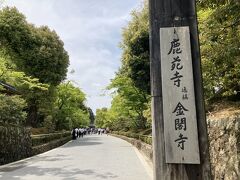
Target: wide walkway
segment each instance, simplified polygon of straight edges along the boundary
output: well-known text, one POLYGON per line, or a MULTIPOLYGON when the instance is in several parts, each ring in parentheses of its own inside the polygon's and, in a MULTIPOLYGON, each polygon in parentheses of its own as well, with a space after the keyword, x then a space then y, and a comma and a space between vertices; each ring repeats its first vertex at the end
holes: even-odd
POLYGON ((0 179, 5 180, 77 180, 101 180, 105 179, 116 180, 151 180, 147 166, 135 150, 132 145, 120 139, 111 136, 101 135, 90 135, 77 140, 69 142, 63 146, 25 160, 10 164, 11 165, 0 166, 0 179))

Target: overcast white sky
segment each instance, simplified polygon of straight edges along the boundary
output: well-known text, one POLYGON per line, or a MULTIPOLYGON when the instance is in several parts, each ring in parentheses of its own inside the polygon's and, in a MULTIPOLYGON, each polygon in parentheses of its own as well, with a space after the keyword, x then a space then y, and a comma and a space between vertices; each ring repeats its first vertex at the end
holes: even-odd
POLYGON ((101 96, 104 92, 104 88, 108 85, 120 65, 120 60, 121 52, 118 46, 121 39, 121 28, 126 25, 130 18, 130 12, 141 5, 142 0, 5 0, 4 6, 15 6, 26 16, 28 21, 38 26, 41 25, 46 25, 55 30, 58 34, 65 44, 65 48, 68 52, 70 57, 70 62, 69 73, 73 68, 76 72, 73 74, 68 73, 68 79, 74 81, 87 95, 87 105, 93 109, 110 106, 111 98, 110 96, 101 96))

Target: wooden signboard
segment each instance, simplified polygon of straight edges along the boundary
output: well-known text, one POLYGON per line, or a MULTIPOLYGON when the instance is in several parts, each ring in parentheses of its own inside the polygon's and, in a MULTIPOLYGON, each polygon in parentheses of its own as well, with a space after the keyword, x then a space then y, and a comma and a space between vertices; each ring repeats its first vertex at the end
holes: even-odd
POLYGON ((163 105, 164 131, 166 161, 166 163, 195 164, 200 164, 198 137, 197 125, 195 101, 193 76, 192 63, 190 40, 189 27, 170 27, 168 28, 160 28, 160 45, 161 61, 162 83, 163 105))

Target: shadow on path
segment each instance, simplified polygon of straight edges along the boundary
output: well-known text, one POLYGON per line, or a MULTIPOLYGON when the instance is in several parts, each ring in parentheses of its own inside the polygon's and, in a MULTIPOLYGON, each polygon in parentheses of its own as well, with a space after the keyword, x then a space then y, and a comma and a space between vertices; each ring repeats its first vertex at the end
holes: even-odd
POLYGON ((55 155, 57 156, 38 155, 33 157, 30 157, 29 159, 13 163, 10 164, 6 166, 2 166, 2 168, 0 165, 0 173, 3 172, 9 172, 14 171, 18 169, 24 168, 31 164, 38 162, 45 162, 43 161, 48 162, 50 162, 59 161, 59 162, 63 160, 72 160, 69 158, 67 158, 68 156, 60 154, 55 155))
POLYGON ((83 138, 79 138, 75 140, 73 140, 65 145, 60 148, 68 148, 76 146, 87 146, 98 145, 102 144, 100 137, 85 137, 83 138))
POLYGON ((25 167, 24 173, 23 171, 17 172, 15 172, 14 176, 10 176, 6 173, 7 174, 2 174, 2 176, 0 172, 0 179, 15 180, 23 180, 24 178, 25 177, 33 175, 34 176, 46 177, 48 175, 52 176, 61 177, 61 179, 68 180, 66 179, 77 180, 80 178, 78 176, 84 175, 91 176, 89 179, 93 179, 97 178, 104 179, 113 179, 119 177, 110 172, 100 173, 95 172, 94 170, 88 169, 83 170, 75 168, 73 169, 69 169, 68 167, 56 168, 45 168, 36 166, 32 166, 30 167, 25 167))

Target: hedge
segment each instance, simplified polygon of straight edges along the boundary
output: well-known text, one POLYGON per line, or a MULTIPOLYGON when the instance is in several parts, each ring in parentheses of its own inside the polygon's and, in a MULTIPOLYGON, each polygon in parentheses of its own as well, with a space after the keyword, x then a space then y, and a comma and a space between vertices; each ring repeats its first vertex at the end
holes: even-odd
POLYGON ((36 146, 44 144, 50 142, 54 140, 61 139, 65 137, 69 137, 68 136, 70 137, 70 132, 68 131, 64 132, 58 133, 45 134, 37 135, 31 135, 32 141, 32 145, 33 147, 36 146))
POLYGON ((142 135, 136 133, 128 132, 116 131, 111 132, 114 134, 121 135, 131 138, 137 139, 142 141, 148 144, 152 145, 152 136, 142 135))

